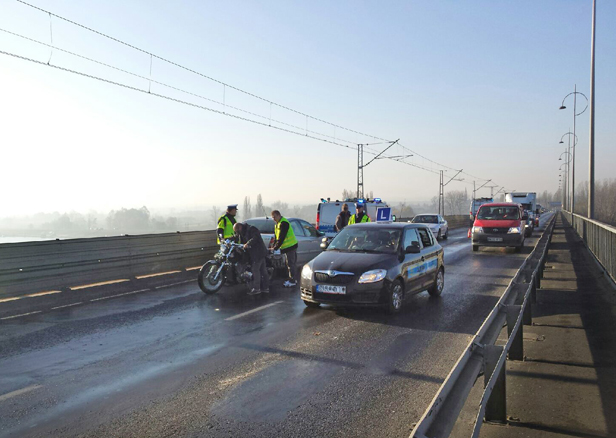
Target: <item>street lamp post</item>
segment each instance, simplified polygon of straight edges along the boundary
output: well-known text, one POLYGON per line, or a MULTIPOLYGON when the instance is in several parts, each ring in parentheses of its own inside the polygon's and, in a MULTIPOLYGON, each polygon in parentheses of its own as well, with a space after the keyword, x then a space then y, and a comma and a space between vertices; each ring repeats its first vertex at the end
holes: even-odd
MULTIPOLYGON (((563 138, 568 135, 568 146, 566 150, 569 152, 569 160, 571 161, 572 154, 573 150, 577 144, 578 140, 574 133, 570 132, 568 132, 562 135, 559 144, 564 144, 563 138), (573 146, 571 144, 571 136, 574 135, 573 146)), ((570 179, 569 167, 567 169, 567 183, 568 181, 569 183, 570 179)), ((567 193, 570 194, 572 193, 568 185, 567 187, 567 193)), ((570 206, 574 204, 570 203, 569 203, 570 206)))
MULTIPOLYGON (((580 115, 585 112, 588 107, 589 102, 587 97, 582 93, 577 91, 577 87, 578 86, 574 85, 574 92, 570 93, 566 96, 565 96, 559 109, 566 109, 566 106, 564 105, 565 101, 569 96, 573 95, 574 102, 573 113, 573 132, 572 134, 576 140, 577 138, 575 134, 576 130, 576 117, 580 115), (582 96, 586 99, 586 106, 581 112, 577 113, 577 96, 578 94, 582 96)), ((575 204, 575 148, 577 141, 574 140, 572 151, 571 182, 571 195, 570 210, 572 214, 574 212, 575 204)), ((562 136, 561 139, 562 142, 562 136)))
POLYGON ((570 208, 572 205, 572 193, 570 183, 571 182, 570 177, 570 167, 572 160, 572 156, 570 152, 566 149, 559 157, 559 161, 562 161, 562 156, 566 154, 565 162, 560 166, 565 165, 565 169, 566 177, 565 181, 566 197, 566 201, 565 205, 570 208))

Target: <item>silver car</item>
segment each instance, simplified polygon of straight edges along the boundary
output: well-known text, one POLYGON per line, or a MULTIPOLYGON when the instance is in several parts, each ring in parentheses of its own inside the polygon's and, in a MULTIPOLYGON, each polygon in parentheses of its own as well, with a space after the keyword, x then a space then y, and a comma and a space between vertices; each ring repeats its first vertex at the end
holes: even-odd
MULTIPOLYGON (((287 218, 298 241, 297 258, 297 265, 301 266, 311 260, 323 251, 320 245, 325 234, 319 231, 312 225, 303 219, 297 218, 287 218)), ((275 221, 269 217, 250 218, 244 222, 256 227, 260 232, 266 247, 269 247, 274 238, 274 233, 275 221)))
POLYGON ((411 222, 423 224, 427 226, 438 240, 443 239, 447 239, 448 235, 448 223, 441 215, 437 214, 421 214, 414 217, 411 222))

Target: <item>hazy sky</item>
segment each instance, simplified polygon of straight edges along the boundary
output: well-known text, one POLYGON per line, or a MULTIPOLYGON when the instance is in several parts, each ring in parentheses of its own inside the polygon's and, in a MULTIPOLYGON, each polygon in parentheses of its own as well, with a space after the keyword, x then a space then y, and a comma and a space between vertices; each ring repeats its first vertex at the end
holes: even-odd
MULTIPOLYGON (((566 99, 567 110, 558 111, 561 101, 575 87, 590 98, 591 0, 323 1, 239 1, 67 0, 50 2, 31 0, 34 5, 118 39, 204 75, 195 74, 105 38, 16 1, 0 0, 0 50, 41 61, 43 65, 0 54, 0 134, 2 199, 0 216, 49 211, 131 208, 208 208, 262 195, 266 204, 278 200, 294 204, 317 202, 322 197, 338 198, 343 190, 356 188, 357 156, 353 144, 379 141, 320 122, 267 103, 271 101, 336 125, 376 137, 395 140, 424 157, 511 190, 556 191, 563 147, 557 141, 573 127, 572 98, 566 99), (351 147, 347 148, 280 131, 48 67, 47 63, 255 120, 300 132, 314 131, 351 147), (63 53, 60 48, 192 93, 188 94, 63 53), (54 50, 5 32, 13 32, 59 48, 54 50), (256 99, 231 88, 239 88, 267 100, 256 99), (228 88, 203 76, 227 83, 228 88)), ((598 0, 596 48, 596 178, 616 177, 616 1, 598 0)), ((438 194, 438 174, 388 160, 377 160, 364 169, 365 189, 389 201, 425 201, 438 194)), ((588 173, 589 110, 577 118, 576 180, 584 181, 588 173)), ((462 181, 453 181, 445 190, 472 190, 473 177, 461 174, 462 181)), ((406 161, 437 172, 443 167, 415 155, 406 161)), ((409 154, 395 145, 387 155, 409 154)), ((580 96, 577 109, 582 110, 586 101, 580 96)))

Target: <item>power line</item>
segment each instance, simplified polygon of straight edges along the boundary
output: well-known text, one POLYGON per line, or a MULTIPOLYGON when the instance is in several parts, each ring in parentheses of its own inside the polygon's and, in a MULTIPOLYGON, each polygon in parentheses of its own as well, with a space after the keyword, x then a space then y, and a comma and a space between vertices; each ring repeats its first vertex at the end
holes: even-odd
POLYGON ((350 149, 357 149, 350 146, 339 143, 288 129, 266 124, 255 120, 233 114, 227 113, 208 107, 168 96, 145 90, 125 84, 67 68, 47 63, 20 55, 0 50, 0 53, 6 55, 63 71, 103 82, 157 97, 208 111, 245 121, 279 130, 285 132, 312 139, 321 141, 350 149))
MULTIPOLYGON (((307 129, 307 123, 309 119, 352 133, 382 141, 374 144, 390 143, 390 141, 384 138, 364 133, 315 117, 275 102, 211 77, 175 62, 94 29, 21 0, 16 0, 20 3, 49 15, 51 20, 52 16, 93 33, 150 56, 150 74, 153 57, 154 58, 219 84, 241 93, 280 108, 302 116, 306 118, 306 127, 304 128, 277 120, 236 107, 169 85, 93 59, 2 29, 0 30, 45 46, 58 50, 140 78, 174 90, 206 100, 258 118, 269 120, 269 124, 214 109, 156 93, 151 93, 150 88, 146 91, 138 88, 85 73, 70 69, 43 63, 33 59, 7 52, 0 52, 8 55, 55 68, 133 90, 142 92, 173 101, 225 115, 264 126, 322 141, 351 149, 358 149, 338 142, 353 144, 357 143, 307 129), (271 125, 271 121, 300 131, 295 131, 271 125), (334 140, 328 140, 314 136, 316 135, 334 140)), ((435 161, 403 145, 399 145, 405 150, 444 169, 457 172, 459 170, 435 161)), ((399 159, 391 159, 401 163, 433 173, 440 174, 435 170, 399 159)), ((463 171, 462 173, 478 180, 486 181, 486 179, 478 178, 463 171)), ((376 155, 377 151, 366 148, 368 152, 376 155)))
MULTIPOLYGON (((125 46, 150 56, 150 59, 155 58, 189 72, 244 94, 272 105, 324 124, 365 137, 372 138, 389 144, 390 140, 355 130, 309 115, 305 113, 272 101, 199 72, 146 50, 94 29, 21 0, 16 0, 20 3, 54 17, 125 46)), ((435 161, 403 145, 399 145, 404 149, 442 168, 457 172, 459 170, 435 161)), ((310 131, 306 128, 304 131, 330 138, 334 138, 333 144, 337 144, 336 140, 350 143, 352 142, 312 131, 310 131)), ((439 172, 417 165, 398 160, 394 160, 437 174, 439 172)), ((262 118, 266 117, 237 108, 229 107, 254 116, 262 118)), ((297 126, 278 121, 278 123, 297 129, 302 129, 297 126)), ((464 172, 462 173, 475 179, 485 181, 488 179, 478 178, 464 172)), ((181 90, 177 90, 202 98, 205 97, 181 90)), ((157 83, 157 81, 142 77, 145 79, 157 83)), ((205 99, 221 104, 220 102, 205 98, 205 99)), ((168 86, 167 84, 158 83, 161 85, 168 86)))

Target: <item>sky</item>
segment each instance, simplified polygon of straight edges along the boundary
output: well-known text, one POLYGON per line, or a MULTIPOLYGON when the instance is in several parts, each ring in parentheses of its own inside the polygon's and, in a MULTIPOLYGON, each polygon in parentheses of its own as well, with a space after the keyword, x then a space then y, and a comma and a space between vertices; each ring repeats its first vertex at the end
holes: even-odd
MULTIPOLYGON (((573 95, 565 99, 566 110, 557 109, 574 87, 590 99, 591 0, 325 1, 234 1, 90 0, 28 1, 41 11, 14 0, 0 0, 0 52, 0 61, 0 185, 2 192, 0 217, 55 211, 104 211, 145 206, 153 210, 208 209, 262 196, 265 204, 279 200, 291 205, 317 203, 321 197, 340 198, 342 191, 357 188, 357 144, 366 144, 365 163, 394 141, 400 139, 383 156, 405 157, 406 164, 390 159, 377 159, 364 168, 364 190, 391 202, 424 202, 439 194, 439 171, 444 169, 446 182, 463 170, 444 190, 469 190, 486 183, 507 191, 557 191, 563 146, 557 142, 573 128, 573 95), (120 40, 124 45, 81 26, 120 40), (87 61, 62 50, 99 62, 87 61)), ((616 178, 616 2, 598 0, 595 63, 595 179, 616 178)), ((576 182, 588 179, 589 108, 576 118, 576 182)), ((586 99, 578 94, 578 113, 586 107, 586 99)), ((490 195, 487 186, 477 196, 490 195)))

